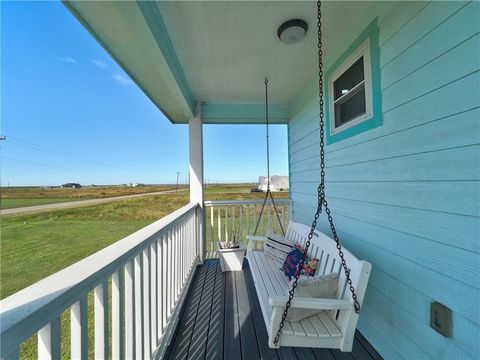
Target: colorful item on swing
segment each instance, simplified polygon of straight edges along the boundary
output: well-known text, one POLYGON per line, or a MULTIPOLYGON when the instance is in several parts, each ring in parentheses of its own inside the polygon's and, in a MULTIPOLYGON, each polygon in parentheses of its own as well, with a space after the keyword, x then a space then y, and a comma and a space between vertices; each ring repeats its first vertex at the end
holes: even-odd
MULTIPOLYGON (((284 262, 283 269, 286 276, 290 279, 295 278, 297 268, 302 258, 304 248, 298 243, 294 243, 294 248, 287 256, 284 262)), ((300 276, 314 276, 316 272, 318 265, 318 260, 314 258, 306 256, 307 257, 303 265, 299 270, 300 272, 300 276)))

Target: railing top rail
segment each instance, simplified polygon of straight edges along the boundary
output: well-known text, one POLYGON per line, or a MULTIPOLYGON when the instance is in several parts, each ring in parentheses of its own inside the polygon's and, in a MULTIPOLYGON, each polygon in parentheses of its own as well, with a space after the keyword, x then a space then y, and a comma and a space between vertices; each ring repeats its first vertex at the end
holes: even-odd
POLYGON ((159 232, 165 232, 178 223, 183 217, 197 208, 199 204, 191 203, 168 215, 86 258, 0 301, 0 333, 2 349, 1 356, 6 355, 16 339, 22 338, 26 332, 30 334, 36 331, 59 315, 62 311, 72 305, 82 296, 87 294, 89 290, 96 286, 106 277, 111 275, 143 249, 148 243, 155 240, 159 232))
MULTIPOLYGON (((237 205, 249 205, 262 204, 264 200, 262 199, 254 199, 250 200, 229 200, 209 201, 205 201, 204 204, 207 207, 216 206, 237 205)), ((275 199, 275 203, 278 204, 289 204, 291 203, 291 199, 285 198, 277 198, 279 199, 275 199)), ((272 202, 271 200, 267 200, 266 204, 271 204, 272 202)))

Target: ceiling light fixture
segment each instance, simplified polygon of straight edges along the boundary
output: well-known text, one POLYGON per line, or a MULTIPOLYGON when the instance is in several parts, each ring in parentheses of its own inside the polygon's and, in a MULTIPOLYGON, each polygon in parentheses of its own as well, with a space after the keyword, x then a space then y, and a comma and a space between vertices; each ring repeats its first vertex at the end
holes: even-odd
POLYGON ((302 40, 305 36, 308 29, 308 24, 304 20, 298 19, 293 19, 285 22, 278 28, 277 33, 279 39, 283 42, 287 44, 293 44, 298 42, 302 40))

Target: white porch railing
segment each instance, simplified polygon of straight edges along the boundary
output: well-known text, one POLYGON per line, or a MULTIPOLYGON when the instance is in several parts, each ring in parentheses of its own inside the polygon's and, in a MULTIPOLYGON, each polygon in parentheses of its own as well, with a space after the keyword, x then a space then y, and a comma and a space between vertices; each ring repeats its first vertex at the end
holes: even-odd
MULTIPOLYGON (((206 248, 208 256, 212 257, 216 255, 217 245, 218 241, 232 241, 234 236, 237 242, 246 245, 246 236, 254 233, 256 224, 258 222, 263 199, 254 199, 256 200, 204 201, 206 216, 206 248)), ((280 224, 275 214, 273 205, 271 201, 267 201, 266 205, 257 230, 257 235, 265 235, 269 231, 276 233, 281 233, 280 224)), ((286 231, 289 219, 291 199, 275 199, 275 203, 280 216, 280 220, 284 230, 286 231)))
POLYGON ((59 359, 61 347, 61 315, 66 309, 70 314, 70 341, 69 346, 72 359, 87 359, 89 349, 89 332, 93 341, 94 357, 99 359, 138 358, 151 358, 161 354, 170 340, 178 320, 178 312, 198 261, 200 245, 198 217, 200 207, 196 204, 189 204, 167 216, 102 250, 24 289, 0 302, 1 359, 19 359, 19 349, 23 342, 36 333, 38 338, 38 359, 59 359), (88 296, 93 294, 93 316, 88 316, 88 296), (93 320, 93 333, 89 325, 93 320))

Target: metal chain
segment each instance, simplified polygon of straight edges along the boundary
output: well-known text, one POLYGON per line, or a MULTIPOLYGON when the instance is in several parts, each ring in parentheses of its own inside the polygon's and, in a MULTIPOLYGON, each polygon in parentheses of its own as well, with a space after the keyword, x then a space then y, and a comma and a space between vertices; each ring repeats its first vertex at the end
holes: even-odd
POLYGON ((268 80, 266 77, 264 81, 265 87, 265 108, 266 130, 266 148, 267 170, 267 190, 261 209, 258 221, 257 222, 253 236, 255 236, 257 232, 266 202, 269 196, 270 196, 278 222, 280 226, 283 237, 285 234, 281 219, 271 191, 270 188, 270 167, 269 144, 269 123, 268 100, 268 80))
POLYGON ((325 160, 324 139, 325 135, 324 130, 324 103, 323 80, 323 59, 321 23, 321 1, 317 0, 317 30, 318 42, 319 84, 319 104, 320 112, 319 111, 320 124, 320 183, 317 190, 317 207, 311 227, 303 251, 301 260, 297 266, 294 281, 289 291, 288 300, 285 306, 281 321, 274 340, 274 344, 277 345, 292 302, 300 275, 300 270, 304 265, 307 258, 307 253, 323 207, 324 205, 330 226, 331 231, 336 244, 349 288, 351 292, 356 314, 360 313, 360 307, 350 275, 350 271, 346 263, 339 238, 337 234, 328 204, 325 195, 325 160))
POLYGON ((269 148, 269 122, 268 101, 268 80, 266 77, 264 81, 265 87, 265 107, 266 129, 266 150, 267 172, 267 192, 271 191, 270 190, 270 169, 269 148))

